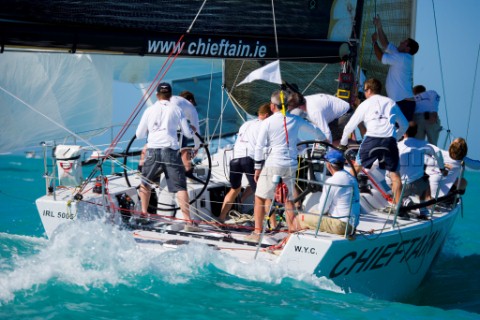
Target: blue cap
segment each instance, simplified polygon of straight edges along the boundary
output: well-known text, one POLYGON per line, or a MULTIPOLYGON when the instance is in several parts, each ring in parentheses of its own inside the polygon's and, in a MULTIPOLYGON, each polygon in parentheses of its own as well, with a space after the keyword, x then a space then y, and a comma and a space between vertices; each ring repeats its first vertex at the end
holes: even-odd
POLYGON ((172 91, 172 89, 169 83, 163 82, 158 85, 157 90, 158 93, 171 93, 172 91))
POLYGON ((342 152, 339 151, 334 149, 330 149, 332 150, 328 151, 325 157, 327 162, 334 163, 344 163, 345 161, 345 159, 342 152))

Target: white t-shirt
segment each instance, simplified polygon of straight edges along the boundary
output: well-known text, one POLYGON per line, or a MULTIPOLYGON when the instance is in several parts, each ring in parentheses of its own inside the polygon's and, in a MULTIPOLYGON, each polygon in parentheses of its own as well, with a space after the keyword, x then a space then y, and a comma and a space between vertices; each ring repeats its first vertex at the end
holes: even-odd
MULTIPOLYGON (((195 106, 191 102, 184 98, 180 96, 173 96, 170 98, 170 102, 175 104, 181 108, 189 124, 195 127, 197 133, 201 136, 198 113, 195 106)), ((199 148, 201 143, 200 139, 194 134, 193 139, 194 139, 195 149, 199 148)))
POLYGON ((387 74, 386 83, 386 89, 388 97, 389 97, 395 101, 400 101, 407 98, 414 98, 413 89, 413 56, 408 53, 398 52, 397 48, 391 43, 389 43, 382 57, 382 63, 390 66, 387 74))
POLYGON ((153 105, 147 108, 144 113, 137 128, 136 133, 136 138, 145 138, 148 133, 147 144, 147 148, 170 148, 174 150, 180 149, 177 134, 177 128, 180 126, 183 135, 191 139, 193 134, 184 115, 182 110, 176 105, 167 100, 159 100, 153 105))
POLYGON ((440 99, 440 97, 436 91, 432 90, 428 90, 417 95, 415 95, 415 99, 416 103, 415 113, 434 112, 438 112, 438 108, 440 99))
POLYGON ((255 154, 256 138, 257 137, 262 120, 257 118, 246 122, 240 127, 235 143, 233 151, 233 159, 247 157, 247 156, 253 159, 255 154))
POLYGON ((400 137, 404 134, 408 127, 408 122, 404 116, 400 109, 392 99, 382 96, 378 94, 371 96, 359 105, 347 124, 344 129, 341 141, 341 145, 347 145, 349 136, 356 128, 360 122, 363 122, 367 130, 365 136, 384 138, 393 137, 395 138, 400 137), (399 127, 397 130, 394 123, 398 123, 399 127))
POLYGON ((399 172, 401 177, 402 183, 406 180, 407 183, 411 183, 423 177, 425 171, 424 167, 425 161, 425 155, 435 156, 435 152, 433 148, 424 140, 420 140, 415 138, 410 137, 403 140, 398 143, 399 157, 400 155, 399 167, 400 165, 399 172))
POLYGON ((262 161, 266 159, 265 164, 266 167, 278 167, 282 168, 295 167, 297 164, 297 159, 298 151, 296 146, 299 141, 310 140, 324 140, 325 137, 321 130, 306 120, 298 116, 287 113, 286 118, 286 129, 285 131, 284 118, 281 112, 275 112, 273 115, 262 121, 260 126, 255 149, 254 161, 262 161), (264 150, 266 147, 268 150, 268 155, 265 155, 264 150), (288 144, 287 139, 286 131, 288 132, 288 144))
POLYGON ((175 104, 181 108, 186 118, 189 122, 189 124, 190 124, 196 128, 196 130, 200 135, 200 131, 199 118, 198 113, 195 107, 191 102, 184 98, 180 96, 173 96, 170 98, 170 102, 175 104))
POLYGON ((334 173, 332 177, 328 178, 325 182, 320 200, 318 206, 319 212, 327 213, 331 216, 347 223, 349 222, 349 212, 350 214, 350 224, 355 227, 358 225, 360 212, 360 198, 358 186, 356 179, 350 174, 344 170, 342 170, 334 173))
MULTIPOLYGON (((432 197, 435 197, 438 189, 438 197, 445 195, 449 192, 455 181, 459 177, 461 170, 461 166, 462 160, 454 160, 450 156, 448 151, 441 149, 434 145, 430 145, 434 150, 436 152, 441 152, 445 164, 450 166, 447 176, 443 176, 440 170, 437 159, 427 155, 425 155, 426 172, 429 176, 429 180, 430 184, 432 197)), ((463 160, 465 162, 465 166, 471 169, 480 170, 480 161, 465 157, 463 160)))
POLYGON ((350 105, 345 101, 341 99, 331 95, 325 94, 317 94, 313 95, 305 96, 306 102, 306 107, 309 120, 319 127, 326 137, 329 142, 332 142, 332 135, 330 129, 328 125, 329 123, 345 114, 350 108, 350 105))

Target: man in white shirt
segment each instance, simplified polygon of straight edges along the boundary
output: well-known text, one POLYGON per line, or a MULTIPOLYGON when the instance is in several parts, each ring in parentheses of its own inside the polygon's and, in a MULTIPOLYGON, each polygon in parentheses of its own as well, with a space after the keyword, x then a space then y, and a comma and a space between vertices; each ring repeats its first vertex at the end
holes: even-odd
MULTIPOLYGON (((431 146, 435 151, 442 154, 445 168, 449 170, 446 176, 441 170, 442 164, 437 161, 437 159, 427 155, 425 156, 426 172, 429 176, 430 185, 432 197, 438 197, 446 195, 451 189, 457 185, 461 170, 462 163, 463 161, 466 167, 475 170, 480 170, 480 161, 472 159, 466 156, 468 152, 468 147, 466 141, 462 138, 455 138, 452 142, 449 147, 448 151, 440 149, 433 145, 431 146)), ((459 190, 464 190, 466 187, 466 182, 465 178, 461 178, 459 186, 459 190)))
POLYGON ((136 131, 136 138, 142 138, 147 137, 147 147, 142 172, 143 179, 140 188, 140 195, 142 210, 142 214, 147 214, 151 191, 151 186, 159 181, 161 172, 165 173, 168 190, 173 193, 177 193, 177 200, 181 209, 184 219, 188 222, 185 227, 185 231, 201 231, 201 229, 196 227, 191 220, 189 210, 189 198, 186 185, 185 169, 181 161, 179 150, 180 148, 177 135, 177 128, 180 127, 182 132, 186 137, 191 138, 193 134, 184 115, 182 110, 176 105, 169 101, 172 95, 172 89, 169 83, 160 83, 157 89, 157 97, 158 101, 152 106, 146 109, 141 119, 136 131))
POLYGON ((417 123, 418 129, 416 137, 418 139, 425 140, 425 137, 427 137, 429 144, 437 145, 440 132, 442 128, 438 114, 438 109, 440 97, 436 91, 432 90, 428 90, 422 85, 418 85, 413 88, 414 95, 415 93, 416 107, 413 120, 417 123))
POLYGON ((398 170, 399 158, 399 154, 397 144, 397 137, 401 137, 408 127, 408 123, 396 103, 391 99, 380 95, 382 88, 380 81, 372 78, 364 82, 364 91, 366 100, 359 105, 350 120, 345 127, 341 140, 340 145, 342 149, 346 149, 350 135, 362 121, 366 129, 366 133, 358 151, 357 160, 355 167, 357 174, 364 167, 369 169, 376 160, 380 161, 380 165, 390 172, 390 177, 392 181, 392 188, 395 204, 399 202, 402 187, 400 177, 398 170), (398 129, 395 128, 398 123, 398 129))
MULTIPOLYGON (((325 157, 327 168, 333 177, 326 179, 318 206, 319 212, 323 213, 320 225, 320 231, 342 235, 352 235, 359 222, 360 210, 360 195, 357 180, 351 174, 344 170, 345 159, 342 152, 333 149, 328 151, 325 157)), ((300 213, 299 216, 299 223, 302 229, 317 229, 319 217, 318 215, 300 213)))
MULTIPOLYGON (((189 124, 194 132, 200 134, 199 117, 196 108, 197 105, 193 93, 187 91, 183 91, 177 96, 172 96, 169 101, 179 106, 182 110, 189 124)), ((187 177, 191 177, 192 173, 192 162, 191 164, 192 154, 190 148, 187 148, 188 144, 187 137, 182 136, 181 139, 181 155, 182 161, 185 167, 187 177)), ((198 150, 201 142, 199 138, 195 135, 193 136, 194 144, 193 150, 198 150)))
POLYGON ((246 239, 254 241, 259 241, 266 210, 274 196, 276 185, 273 181, 273 176, 280 176, 283 183, 285 183, 288 189, 287 199, 285 205, 286 217, 289 231, 296 231, 299 227, 294 223, 295 217, 294 212, 293 193, 295 181, 294 181, 297 170, 297 161, 298 151, 296 146, 299 141, 306 140, 324 140, 325 137, 321 130, 309 122, 298 116, 289 113, 283 114, 282 110, 286 105, 288 98, 283 91, 277 91, 272 94, 270 105, 273 115, 262 121, 256 142, 255 153, 255 179, 257 182, 257 189, 255 195, 254 215, 255 223, 255 231, 246 239), (264 149, 269 149, 266 155, 264 149), (282 101, 282 94, 284 97, 282 101))
POLYGON ((243 174, 245 174, 249 182, 249 185, 254 193, 256 190, 256 182, 254 178, 255 171, 254 166, 254 158, 256 141, 260 126, 263 120, 269 117, 272 113, 269 102, 260 106, 258 110, 258 118, 246 122, 240 127, 233 151, 233 157, 230 163, 230 180, 231 188, 225 196, 219 218, 219 222, 224 222, 227 214, 231 208, 233 203, 241 190, 241 185, 243 174))
POLYGON ((347 102, 334 96, 326 94, 316 94, 303 97, 300 93, 295 92, 290 95, 289 103, 288 101, 289 108, 295 108, 292 110, 297 110, 306 112, 307 118, 309 120, 317 126, 324 134, 330 143, 337 141, 341 138, 344 127, 353 113, 353 111, 347 102), (297 103, 298 105, 293 105, 293 103, 297 103), (297 99, 296 95, 300 96, 297 99))
POLYGON ((413 56, 418 52, 419 46, 415 40, 408 38, 401 42, 397 49, 388 39, 384 32, 380 18, 378 16, 374 18, 374 24, 378 30, 372 36, 372 40, 375 54, 378 60, 385 64, 390 66, 388 72, 386 82, 386 89, 388 97, 394 100, 400 108, 405 117, 408 121, 412 121, 415 110, 415 102, 414 95, 412 90, 413 86, 413 56), (378 45, 377 40, 379 40, 382 48, 378 45))
MULTIPOLYGON (((431 195, 428 177, 425 173, 425 156, 428 155, 437 159, 440 156, 436 154, 434 149, 424 140, 420 140, 415 137, 417 130, 417 125, 415 122, 411 121, 407 130, 404 135, 404 139, 398 143, 400 162, 399 172, 401 177, 402 182, 407 183, 404 187, 404 198, 413 195, 418 195, 421 201, 427 201, 431 199, 431 195)), ((426 219, 428 216, 428 211, 425 207, 420 209, 420 214, 419 219, 426 219)), ((438 163, 443 163, 443 161, 439 159, 438 163)), ((444 170, 443 165, 441 170, 444 170)))

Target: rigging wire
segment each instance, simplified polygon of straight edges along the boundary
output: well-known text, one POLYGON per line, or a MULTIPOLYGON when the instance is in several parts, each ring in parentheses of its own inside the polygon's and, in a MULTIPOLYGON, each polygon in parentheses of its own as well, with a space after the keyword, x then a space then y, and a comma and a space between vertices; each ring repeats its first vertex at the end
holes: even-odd
MULTIPOLYGON (((101 153, 101 150, 95 146, 78 134, 72 131, 61 124, 40 111, 20 98, 4 88, 0 86, 0 90, 4 92, 31 110, 55 125, 68 133, 73 137, 84 143, 93 150, 101 153)), ((124 165, 119 161, 113 157, 106 155, 105 154, 104 158, 112 161, 123 168, 130 169, 129 167, 124 165)))
POLYGON ((278 60, 279 58, 279 53, 278 40, 277 31, 275 15, 274 4, 274 0, 271 1, 272 5, 272 10, 273 22, 274 32, 275 42, 277 57, 278 60))
POLYGON ((87 144, 87 145, 100 152, 101 151, 94 146, 88 141, 76 133, 70 130, 61 124, 40 111, 28 103, 6 89, 0 86, 0 90, 4 92, 11 97, 27 107, 28 108, 39 115, 55 125, 68 133, 73 137, 87 144))
MULTIPOLYGON (((286 140, 287 146, 289 142, 288 137, 288 133, 286 119, 286 110, 285 105, 286 101, 284 101, 284 93, 282 88, 280 91, 280 100, 282 107, 282 111, 284 123, 284 127, 286 138, 286 140)), ((278 40, 275 15, 274 4, 274 0, 272 0, 272 14, 273 18, 274 30, 275 43, 276 47, 277 59, 279 59, 279 55, 278 40)))
MULTIPOLYGON (((363 32, 361 44, 360 49, 359 60, 356 78, 360 80, 360 76, 363 64, 363 59, 364 55, 366 38, 367 32, 367 26, 365 20, 362 21, 363 28, 363 32)), ((373 46, 371 47, 369 58, 367 63, 371 65, 372 61, 373 51, 373 46)), ((370 19, 371 9, 372 5, 367 5, 367 9, 368 7, 366 17, 370 19)), ((375 0, 374 7, 374 16, 376 16, 376 0, 375 0)))
POLYGON ((473 100, 475 92, 475 87, 477 75, 478 65, 479 58, 480 52, 480 42, 479 44, 477 54, 476 65, 475 69, 474 78, 472 89, 472 93, 471 98, 469 111, 468 118, 469 119, 468 121, 466 135, 465 140, 468 141, 468 137, 472 110, 473 104, 473 100))
POLYGON ((432 0, 433 13, 434 19, 435 29, 437 44, 437 50, 439 59, 441 79, 442 85, 442 92, 444 99, 444 104, 445 114, 447 126, 447 137, 445 141, 445 146, 448 138, 450 138, 451 141, 450 133, 450 129, 448 113, 446 94, 445 88, 445 84, 443 72, 443 71, 440 48, 438 31, 435 6, 435 2, 436 1, 432 0))
POLYGON ((154 79, 147 90, 147 94, 143 95, 132 113, 125 123, 123 127, 112 142, 110 147, 107 149, 106 154, 107 156, 111 153, 118 142, 118 140, 122 138, 135 119, 139 114, 146 102, 150 97, 153 93, 156 87, 162 80, 170 69, 173 64, 178 56, 182 52, 183 45, 180 44, 186 34, 190 33, 192 28, 203 8, 207 0, 204 0, 201 6, 192 22, 184 34, 182 34, 171 51, 166 60, 160 69, 157 73, 154 79))
POLYGON ((301 93, 304 94, 309 88, 323 72, 326 68, 328 65, 329 64, 325 64, 322 68, 317 74, 304 89, 301 93))

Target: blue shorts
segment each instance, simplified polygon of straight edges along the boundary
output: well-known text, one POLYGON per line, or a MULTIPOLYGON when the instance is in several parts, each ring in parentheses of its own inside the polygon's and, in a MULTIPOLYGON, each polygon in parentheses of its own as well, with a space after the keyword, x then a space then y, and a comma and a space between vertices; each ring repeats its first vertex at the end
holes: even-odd
POLYGON ((230 181, 232 189, 238 189, 241 185, 242 175, 245 174, 249 182, 249 184, 254 192, 256 191, 256 183, 254 179, 254 172, 255 174, 254 165, 254 160, 249 157, 245 157, 241 158, 237 158, 230 161, 230 181))
POLYGON ((396 139, 392 137, 388 138, 382 138, 372 137, 366 136, 362 143, 361 143, 358 155, 360 159, 360 164, 365 168, 369 169, 378 158, 380 167, 392 172, 397 172, 399 164, 399 153, 396 139))
POLYGON ((402 112, 405 117, 409 122, 413 120, 414 115, 416 106, 416 102, 413 100, 400 100, 402 101, 397 101, 396 104, 398 105, 402 112))
POLYGON ((179 150, 173 150, 169 148, 162 148, 160 149, 147 149, 144 164, 142 170, 142 174, 145 179, 141 181, 143 185, 150 186, 151 182, 155 182, 159 183, 160 175, 164 172, 167 184, 168 191, 174 193, 178 191, 186 190, 186 182, 185 169, 181 159, 179 150))

